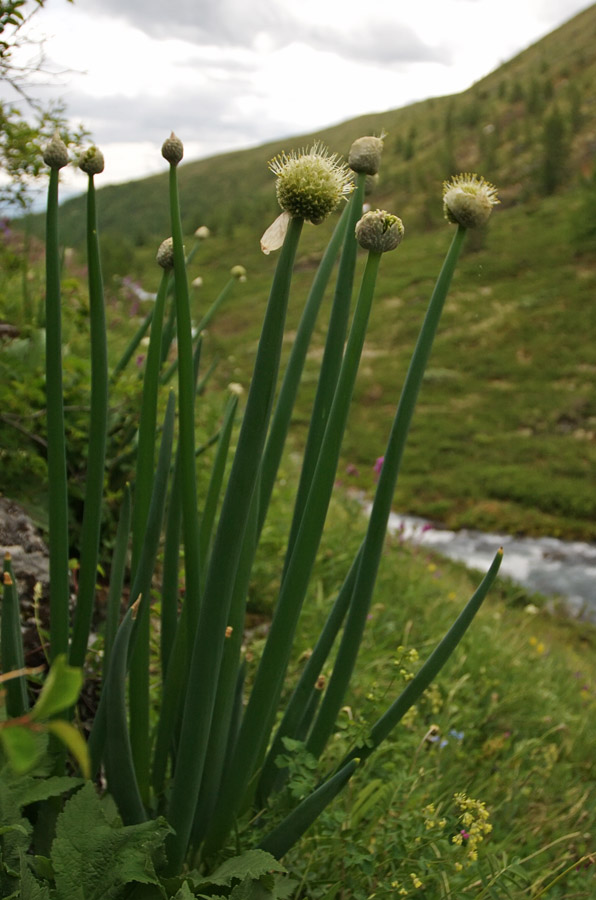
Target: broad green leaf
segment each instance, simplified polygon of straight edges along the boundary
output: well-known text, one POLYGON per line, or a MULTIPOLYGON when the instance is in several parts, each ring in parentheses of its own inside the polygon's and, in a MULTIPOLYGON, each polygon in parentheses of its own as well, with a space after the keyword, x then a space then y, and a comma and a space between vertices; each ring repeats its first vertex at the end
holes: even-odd
POLYGON ((187 882, 185 881, 177 892, 171 900, 195 900, 196 895, 192 893, 189 887, 187 882))
POLYGON ((271 853, 258 849, 251 849, 241 855, 228 859, 213 872, 204 883, 219 885, 230 885, 236 879, 242 881, 246 878, 257 879, 264 875, 276 872, 283 873, 287 871, 271 853))
POLYGON ((114 900, 121 895, 123 886, 134 882, 159 885, 152 858, 162 844, 170 828, 162 818, 127 827, 109 821, 104 814, 103 807, 96 793, 94 785, 89 782, 68 801, 57 821, 55 839, 52 845, 52 858, 59 900, 114 900))
POLYGON ((50 718, 54 715, 74 705, 78 698, 83 682, 83 674, 81 669, 72 667, 67 664, 65 654, 60 654, 53 662, 39 697, 31 713, 31 718, 37 720, 50 718))
POLYGON ((16 774, 25 774, 34 767, 42 755, 45 745, 44 741, 40 739, 40 735, 25 726, 4 727, 0 732, 0 739, 11 767, 16 774))
POLYGON ((56 720, 48 723, 47 727, 49 731, 55 735, 64 743, 79 765, 84 777, 88 779, 91 777, 89 755, 86 741, 81 734, 74 726, 67 722, 62 720, 56 720))
POLYGON ((50 900, 50 890, 48 885, 39 881, 31 871, 23 853, 21 857, 21 886, 20 900, 50 900))

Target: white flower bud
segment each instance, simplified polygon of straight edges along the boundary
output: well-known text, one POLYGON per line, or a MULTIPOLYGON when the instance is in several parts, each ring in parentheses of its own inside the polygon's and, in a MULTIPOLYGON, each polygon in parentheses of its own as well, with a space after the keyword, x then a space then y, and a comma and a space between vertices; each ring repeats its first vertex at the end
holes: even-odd
POLYGON ((156 256, 156 261, 163 269, 168 270, 173 268, 174 264, 174 257, 173 238, 171 237, 162 242, 159 247, 156 256))
POLYGON ((172 132, 169 138, 162 145, 162 155, 172 166, 177 166, 183 157, 183 145, 179 138, 172 132))
POLYGON ((383 147, 383 139, 375 136, 366 136, 358 139, 351 146, 348 157, 348 164, 352 170, 358 173, 364 173, 368 175, 376 175, 379 170, 383 147))
POLYGON ((77 163, 79 168, 85 173, 91 177, 104 171, 104 157, 100 150, 95 146, 90 146, 79 158, 77 163))
POLYGON ((500 202, 497 197, 497 189, 491 184, 475 174, 462 173, 443 183, 443 206, 445 216, 449 222, 460 225, 466 228, 472 228, 484 225, 488 220, 491 214, 493 206, 500 202))
POLYGON ((356 237, 361 247, 370 251, 381 253, 395 249, 403 239, 404 233, 404 227, 402 221, 398 217, 383 210, 374 210, 366 213, 357 223, 355 231, 356 237))
POLYGON ((67 165, 69 161, 68 151, 66 146, 62 140, 58 131, 56 131, 53 137, 44 150, 43 157, 44 162, 52 169, 60 169, 67 165))

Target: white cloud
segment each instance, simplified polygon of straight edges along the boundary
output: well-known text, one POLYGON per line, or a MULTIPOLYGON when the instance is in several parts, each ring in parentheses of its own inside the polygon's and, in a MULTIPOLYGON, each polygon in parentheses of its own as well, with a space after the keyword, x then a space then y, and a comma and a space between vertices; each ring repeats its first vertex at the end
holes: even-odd
POLYGON ((106 155, 105 183, 159 171, 159 146, 172 128, 184 139, 187 159, 311 131, 366 112, 399 107, 417 99, 460 91, 586 6, 579 0, 424 0, 406 6, 391 0, 345 4, 345 0, 251 0, 106 0, 80 0, 71 6, 62 0, 50 0, 34 18, 36 33, 47 33, 46 54, 56 70, 70 69, 53 84, 39 84, 40 95, 64 98, 73 121, 85 123, 106 155))

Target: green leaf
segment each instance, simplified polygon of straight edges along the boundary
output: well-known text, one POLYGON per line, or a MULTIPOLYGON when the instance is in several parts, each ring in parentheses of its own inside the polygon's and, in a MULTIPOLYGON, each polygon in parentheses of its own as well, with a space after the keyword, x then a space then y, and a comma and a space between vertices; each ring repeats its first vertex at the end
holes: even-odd
POLYGON ((4 727, 0 732, 0 738, 10 765, 16 774, 24 774, 33 769, 45 750, 45 742, 43 736, 24 726, 4 727))
POLYGON ((187 882, 185 881, 177 892, 171 900, 195 900, 195 894, 192 893, 189 887, 187 882))
POLYGON ((31 871, 28 865, 24 853, 21 857, 20 900, 50 900, 50 891, 49 886, 38 880, 31 871))
POLYGON ((264 875, 274 872, 284 873, 286 870, 275 857, 269 853, 259 849, 252 849, 238 856, 225 861, 209 876, 209 883, 219 885, 230 885, 234 879, 243 880, 247 878, 257 879, 264 875))
POLYGON ((153 862, 153 856, 164 841, 170 829, 165 820, 160 819, 126 827, 107 819, 93 785, 88 783, 66 803, 57 823, 55 840, 52 845, 52 857, 59 900, 116 900, 124 886, 133 882, 159 885, 153 862))
POLYGON ((50 732, 57 736, 68 749, 77 762, 85 778, 91 778, 89 754, 86 741, 78 730, 68 722, 61 720, 49 722, 47 727, 50 732))
POLYGON ((83 674, 81 669, 72 667, 67 664, 65 654, 60 654, 53 662, 39 697, 31 713, 31 718, 35 720, 46 719, 74 705, 78 698, 83 682, 83 674))

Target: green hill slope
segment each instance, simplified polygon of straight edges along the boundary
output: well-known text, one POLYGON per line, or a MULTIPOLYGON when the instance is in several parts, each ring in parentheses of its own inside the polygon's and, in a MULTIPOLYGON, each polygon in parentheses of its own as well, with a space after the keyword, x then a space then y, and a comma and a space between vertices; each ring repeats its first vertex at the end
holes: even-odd
MULTIPOLYGON (((428 100, 399 110, 373 114, 297 139, 180 166, 184 227, 190 235, 199 224, 208 224, 214 237, 204 244, 191 278, 201 271, 205 290, 197 299, 198 315, 230 264, 243 263, 250 278, 209 331, 206 352, 220 355, 219 382, 248 381, 264 300, 275 261, 259 252, 259 237, 278 212, 267 160, 280 151, 321 139, 334 151, 346 154, 352 141, 361 134, 387 132, 381 177, 370 202, 403 217, 407 237, 397 253, 384 261, 344 453, 345 483, 370 491, 374 486, 372 464, 382 454, 391 417, 427 300, 451 235, 441 213, 441 181, 455 171, 477 171, 498 186, 501 200, 486 234, 470 239, 452 289, 418 409, 396 502, 401 509, 439 519, 447 524, 596 539, 596 394, 593 387, 596 374, 596 255, 596 181, 593 175, 596 140, 596 6, 590 8, 461 94, 428 100)), ((108 271, 140 277, 149 289, 159 277, 151 264, 157 242, 169 233, 165 174, 97 192, 108 271)), ((333 223, 305 230, 288 328, 294 328, 312 273, 331 229, 333 223)), ((82 233, 83 200, 77 198, 62 205, 62 235, 66 244, 77 245, 82 233)), ((295 416, 293 439, 300 443, 306 426, 307 404, 314 391, 316 345, 295 416)), ((324 309, 316 340, 324 340, 326 313, 324 309)))

